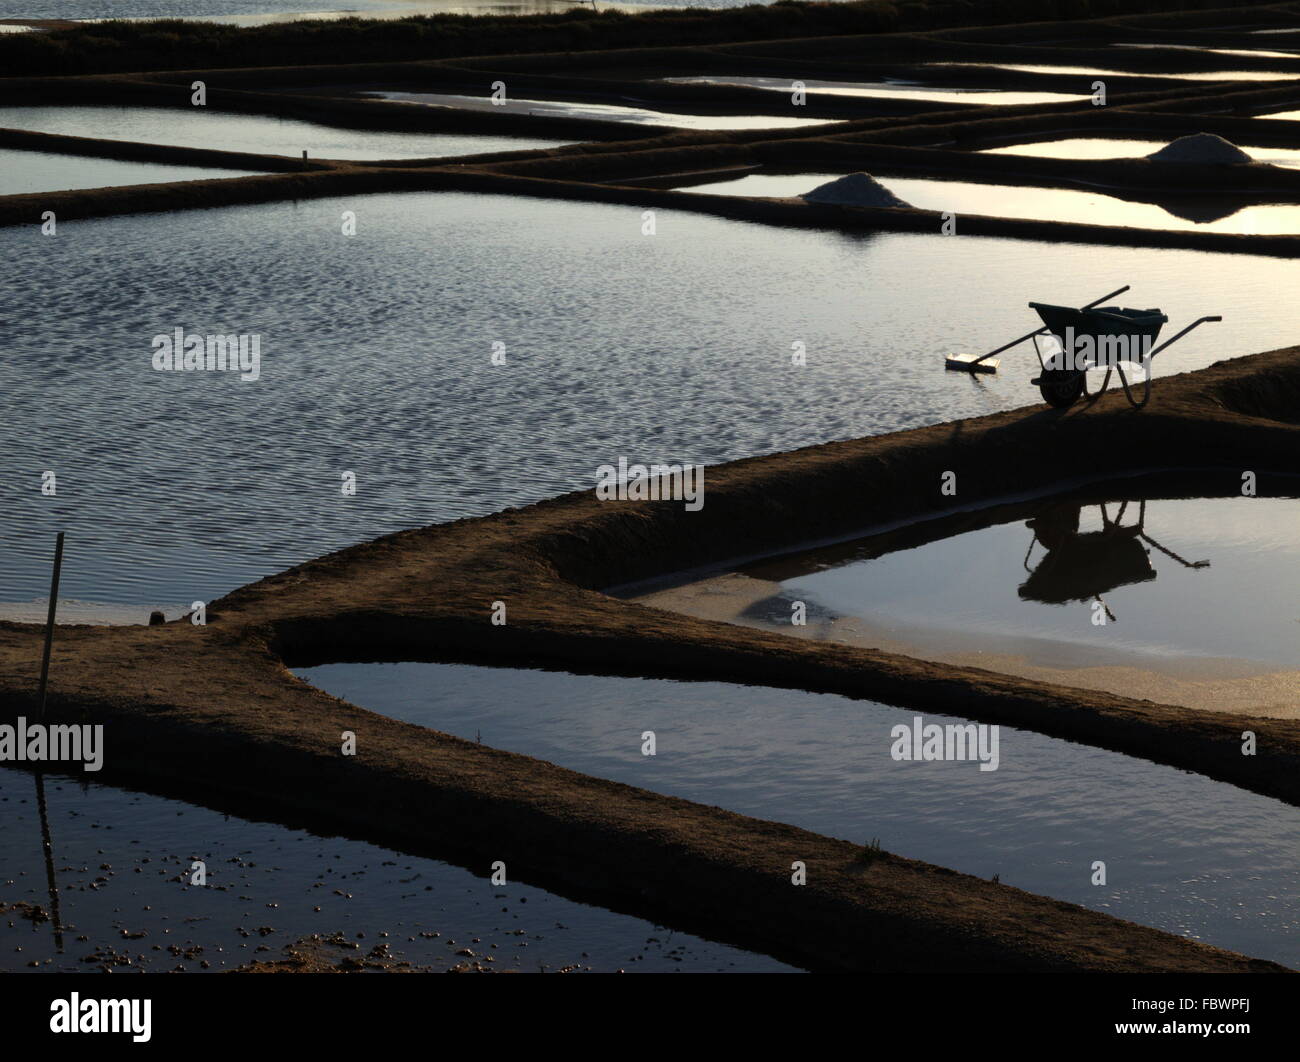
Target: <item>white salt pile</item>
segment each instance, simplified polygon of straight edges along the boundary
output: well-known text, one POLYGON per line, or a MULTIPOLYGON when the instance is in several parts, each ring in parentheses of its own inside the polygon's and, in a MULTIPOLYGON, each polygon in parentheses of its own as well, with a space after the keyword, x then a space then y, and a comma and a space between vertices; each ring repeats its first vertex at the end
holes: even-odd
POLYGON ((829 182, 801 196, 806 202, 866 207, 907 207, 911 205, 896 196, 869 174, 862 172, 857 172, 829 182))
POLYGON ((1200 133, 1179 138, 1146 157, 1155 161, 1220 165, 1252 163, 1255 159, 1225 139, 1213 134, 1200 133))

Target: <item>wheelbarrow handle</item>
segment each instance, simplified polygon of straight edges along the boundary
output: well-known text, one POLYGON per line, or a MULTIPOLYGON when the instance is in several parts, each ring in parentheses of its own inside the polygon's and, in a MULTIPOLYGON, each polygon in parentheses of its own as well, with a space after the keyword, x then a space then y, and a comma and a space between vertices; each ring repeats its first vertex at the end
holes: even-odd
POLYGON ((1129 290, 1131 285, 1124 285, 1124 286, 1093 301, 1080 308, 1082 310, 1090 309, 1129 290))
MULTIPOLYGON (((985 354, 974 360, 971 364, 977 364, 1024 342, 1048 331, 1047 327, 1044 325, 985 354)), ((1126 285, 1085 305, 1081 309, 1086 310, 1094 307, 1129 290, 1130 286, 1126 285)))
POLYGON ((1223 318, 1219 315, 1210 315, 1201 317, 1184 328, 1174 336, 1159 345, 1145 355, 1145 360, 1149 361, 1158 353, 1203 323, 1214 322, 1221 322, 1223 318))

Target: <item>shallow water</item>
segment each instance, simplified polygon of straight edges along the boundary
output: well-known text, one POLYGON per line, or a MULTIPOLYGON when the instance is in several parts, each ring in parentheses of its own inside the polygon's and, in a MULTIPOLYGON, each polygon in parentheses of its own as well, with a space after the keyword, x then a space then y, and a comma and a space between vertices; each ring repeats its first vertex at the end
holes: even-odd
MULTIPOLYGON (((808 80, 803 82, 809 99, 822 95, 844 97, 877 98, 991 105, 1017 105, 1062 102, 1087 98, 1085 96, 1051 92, 1027 92, 986 89, 927 88, 918 83, 903 81, 864 83, 808 80)), ((721 76, 665 78, 669 82, 683 84, 706 84, 762 88, 789 95, 793 91, 791 78, 721 76)))
POLYGON ((645 124, 687 129, 713 130, 780 128, 829 124, 828 120, 760 115, 698 115, 654 110, 635 106, 516 98, 510 98, 498 107, 486 96, 400 92, 375 92, 366 94, 394 102, 416 105, 438 106, 545 117, 560 117, 576 119, 625 122, 632 124, 645 124))
POLYGON ((124 185, 236 177, 256 172, 215 168, 114 160, 0 148, 0 195, 6 195, 59 190, 95 188, 124 185))
MULTIPOLYGON (((1300 72, 1239 71, 1227 70, 1189 73, 1185 72, 1142 72, 1080 66, 1045 64, 981 64, 981 66, 1015 72, 1069 75, 1077 75, 1085 77, 1102 76, 1144 78, 1166 78, 1182 80, 1229 81, 1273 81, 1294 79, 1300 77, 1300 72)), ((934 66, 970 66, 963 63, 938 63, 934 66)))
POLYGON ((510 137, 355 130, 275 117, 226 113, 195 108, 0 106, 0 127, 105 139, 299 157, 305 148, 310 157, 346 160, 372 160, 453 156, 560 146, 568 141, 510 137))
MULTIPOLYGON (((1227 216, 1195 220, 1179 216, 1156 204, 1135 202, 1095 192, 932 179, 877 177, 879 183, 916 208, 957 213, 1144 228, 1260 235, 1300 233, 1300 206, 1289 204, 1248 205, 1232 211, 1232 204, 1221 197, 1207 201, 1169 200, 1169 207, 1190 212, 1203 210, 1213 215, 1228 211, 1227 216)), ((806 174, 753 174, 720 182, 687 186, 681 190, 700 193, 770 197, 796 197, 844 174, 810 173, 806 174)))
POLYGON ((1260 49, 1240 49, 1206 48, 1196 46, 1162 43, 1116 43, 1113 47, 1147 49, 1169 49, 1194 52, 1204 54, 1293 59, 1300 58, 1300 51, 1275 51, 1260 49))
POLYGON ((1083 506, 1071 501, 1042 501, 1033 514, 913 547, 880 553, 889 546, 876 538, 745 565, 736 571, 769 587, 769 596, 748 607, 753 620, 768 620, 788 629, 793 601, 803 600, 823 624, 839 617, 863 617, 885 632, 929 633, 931 641, 986 650, 1015 637, 1046 645, 1055 659, 1090 655, 1094 662, 1148 656, 1147 666, 1166 667, 1180 658, 1236 658, 1280 668, 1293 668, 1300 657, 1300 605, 1293 594, 1300 572, 1300 501, 1287 498, 1234 498, 1160 500, 1083 506))
POLYGON ((1170 200, 1166 206, 1136 202, 1098 193, 1062 189, 922 179, 886 178, 881 181, 899 197, 917 207, 961 213, 1142 228, 1257 235, 1300 234, 1300 206, 1292 204, 1265 204, 1244 206, 1234 210, 1234 204, 1220 196, 1205 202, 1170 200), (1216 215, 1203 220, 1179 216, 1175 211, 1203 211, 1216 215))
MULTIPOLYGON (((354 947, 329 950, 330 959, 365 958, 378 945, 391 957, 438 970, 491 957, 490 970, 770 971, 791 969, 774 960, 567 899, 519 882, 493 887, 488 867, 480 874, 436 860, 413 857, 370 844, 232 817, 190 804, 49 775, 45 781, 64 946, 60 954, 51 921, 33 922, 16 911, 0 912, 0 971, 67 970, 90 972, 107 963, 116 971, 227 970, 253 960, 279 960, 283 947, 311 934, 343 938, 354 947), (206 863, 206 887, 190 884, 193 860, 206 863), (468 947, 474 958, 455 954, 468 947)), ((0 768, 0 804, 6 824, 0 835, 0 905, 24 901, 51 910, 33 775, 0 768)))
POLYGON ((187 606, 326 552, 402 528, 489 512, 594 485, 598 465, 629 461, 721 461, 1039 403, 1029 350, 1004 354, 1001 373, 976 379, 943 371, 945 353, 987 350, 1030 327, 1029 299, 1078 305, 1130 281, 1134 304, 1162 306, 1173 326, 1218 311, 1225 323, 1200 329, 1157 358, 1157 373, 1184 371, 1230 356, 1286 346, 1300 337, 1300 309, 1275 295, 1300 281, 1300 263, 1251 257, 904 234, 862 235, 782 229, 660 209, 655 236, 643 236, 640 207, 420 193, 274 204, 61 224, 55 239, 28 228, 0 230, 0 253, 17 267, 0 276, 0 304, 34 309, 9 329, 0 378, 0 602, 30 602, 47 594, 54 532, 68 531, 62 595, 90 603, 187 606), (179 327, 191 331, 260 334, 261 379, 245 383, 230 373, 154 371, 152 337, 179 327), (342 211, 357 211, 357 236, 340 235, 342 211), (357 473, 357 495, 341 495, 343 471, 357 473), (806 344, 807 366, 791 365, 792 343, 806 344), (54 471, 57 495, 42 494, 43 471, 54 471), (493 342, 505 343, 507 365, 492 365, 493 342))
MULTIPOLYGON (((1069 137, 1060 139, 1017 144, 983 149, 984 154, 1003 154, 1050 158, 1079 159, 1108 159, 1145 157, 1164 147, 1169 142, 1158 140, 1069 137)), ((1289 167, 1300 167, 1300 149, 1269 147, 1252 147, 1236 145, 1258 162, 1289 167)))
MULTIPOLYGON (((1300 875, 1294 856, 1300 841, 1300 810, 1178 770, 1002 726, 997 771, 981 771, 975 762, 904 762, 891 759, 891 727, 913 720, 913 713, 834 696, 715 683, 685 683, 415 663, 323 666, 298 673, 329 692, 384 714, 600 776, 863 843, 878 837, 882 848, 1083 905, 1131 920, 1295 966, 1300 962, 1300 875), (641 755, 641 733, 656 732, 657 756, 641 755), (1095 860, 1106 862, 1107 886, 1089 884, 1095 860)), ((951 723, 951 717, 929 715, 925 723, 951 723)))

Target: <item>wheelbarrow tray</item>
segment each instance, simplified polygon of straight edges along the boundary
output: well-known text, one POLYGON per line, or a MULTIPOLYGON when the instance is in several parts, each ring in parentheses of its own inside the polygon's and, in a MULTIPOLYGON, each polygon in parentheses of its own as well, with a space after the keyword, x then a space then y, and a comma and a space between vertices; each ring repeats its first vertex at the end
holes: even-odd
POLYGON ((1064 347, 1069 328, 1075 337, 1092 336, 1095 343, 1102 336, 1149 337, 1152 344, 1169 318, 1158 309, 1142 310, 1118 307, 1104 307, 1085 309, 1030 302, 1029 306, 1037 312, 1046 327, 1064 347))

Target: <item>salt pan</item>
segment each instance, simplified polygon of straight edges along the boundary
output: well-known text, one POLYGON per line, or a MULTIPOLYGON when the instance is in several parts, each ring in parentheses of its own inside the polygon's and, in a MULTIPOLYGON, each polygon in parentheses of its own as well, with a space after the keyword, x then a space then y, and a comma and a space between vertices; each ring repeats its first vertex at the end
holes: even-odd
POLYGON ((907 207, 911 205, 896 196, 869 174, 862 172, 856 172, 827 183, 801 196, 807 202, 866 207, 907 207))
POLYGON ((1179 138, 1146 157, 1154 161, 1206 164, 1248 164, 1254 161, 1251 156, 1223 138, 1213 134, 1200 133, 1179 138))

